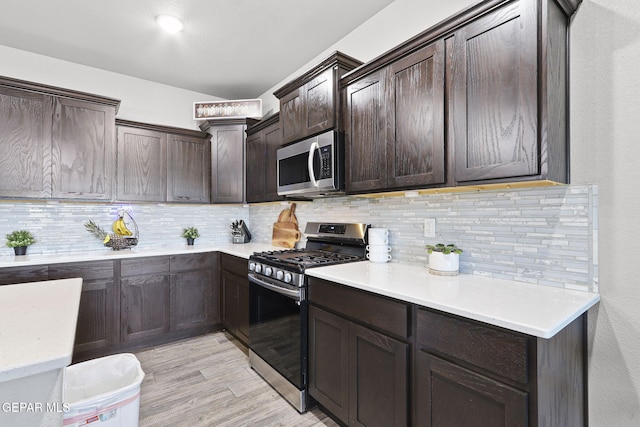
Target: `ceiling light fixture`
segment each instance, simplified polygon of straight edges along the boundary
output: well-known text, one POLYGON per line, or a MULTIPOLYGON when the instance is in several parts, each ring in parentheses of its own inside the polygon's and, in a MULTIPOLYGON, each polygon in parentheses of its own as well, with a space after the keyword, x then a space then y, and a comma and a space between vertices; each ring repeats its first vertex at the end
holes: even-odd
POLYGON ((169 15, 160 15, 156 17, 156 21, 161 28, 168 32, 172 33, 176 33, 182 31, 184 27, 183 23, 177 18, 173 16, 169 15))

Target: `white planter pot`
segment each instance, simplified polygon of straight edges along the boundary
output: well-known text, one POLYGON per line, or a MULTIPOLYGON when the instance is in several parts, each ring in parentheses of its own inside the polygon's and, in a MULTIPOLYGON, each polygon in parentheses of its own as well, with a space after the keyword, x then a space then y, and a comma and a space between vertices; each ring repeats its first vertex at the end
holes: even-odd
POLYGON ((433 251, 429 256, 429 269, 430 273, 438 275, 457 275, 459 270, 459 254, 453 253, 448 254, 444 254, 441 252, 437 252, 433 251))

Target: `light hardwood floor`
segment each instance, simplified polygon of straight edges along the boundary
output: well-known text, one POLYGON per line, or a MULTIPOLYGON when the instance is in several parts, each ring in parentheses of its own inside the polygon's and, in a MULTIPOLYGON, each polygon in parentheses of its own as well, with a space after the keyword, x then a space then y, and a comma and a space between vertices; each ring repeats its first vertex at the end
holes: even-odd
POLYGON ((272 426, 337 426, 337 424, 317 408, 301 415, 249 367, 246 348, 231 336, 223 332, 219 332, 141 351, 135 353, 139 360, 145 373, 145 378, 141 386, 140 413, 140 426, 226 426, 230 427, 249 426, 261 427, 272 426))

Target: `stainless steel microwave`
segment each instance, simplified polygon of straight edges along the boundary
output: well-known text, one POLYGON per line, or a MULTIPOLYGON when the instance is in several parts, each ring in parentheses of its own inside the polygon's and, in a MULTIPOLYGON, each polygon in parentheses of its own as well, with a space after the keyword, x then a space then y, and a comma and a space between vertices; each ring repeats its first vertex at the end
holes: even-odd
POLYGON ((277 156, 278 194, 285 196, 318 197, 344 194, 344 141, 342 132, 329 131, 313 137, 299 141, 278 149, 277 156))

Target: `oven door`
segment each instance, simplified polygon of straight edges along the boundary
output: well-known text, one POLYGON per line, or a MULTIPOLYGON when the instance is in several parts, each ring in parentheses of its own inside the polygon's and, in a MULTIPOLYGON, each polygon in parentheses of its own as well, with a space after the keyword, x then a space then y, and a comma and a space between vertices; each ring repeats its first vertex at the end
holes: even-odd
POLYGON ((250 294, 250 324, 249 328, 250 346, 251 351, 259 357, 298 389, 302 390, 306 388, 307 370, 307 304, 305 300, 305 288, 284 288, 258 277, 251 272, 249 276, 250 294))

